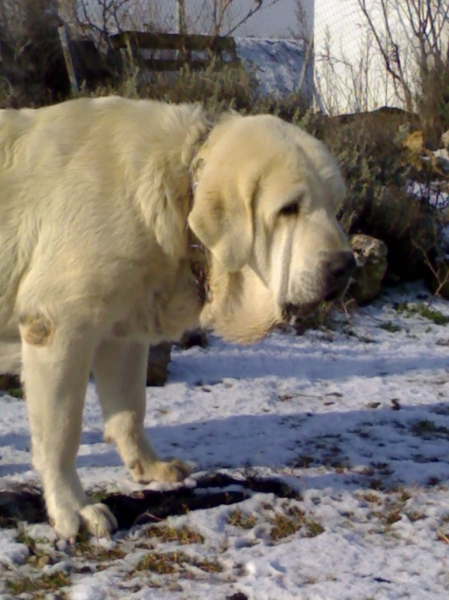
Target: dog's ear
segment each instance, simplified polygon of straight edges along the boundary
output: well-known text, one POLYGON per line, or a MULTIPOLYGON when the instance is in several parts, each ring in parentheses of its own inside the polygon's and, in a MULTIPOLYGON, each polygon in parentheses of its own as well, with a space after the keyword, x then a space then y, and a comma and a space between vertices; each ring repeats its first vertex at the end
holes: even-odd
POLYGON ((188 218, 190 228, 203 245, 210 250, 216 259, 230 272, 236 272, 242 269, 249 259, 253 243, 253 225, 251 201, 242 190, 238 189, 236 184, 222 178, 218 181, 211 181, 211 177, 206 174, 200 180, 195 190, 193 207, 188 218))

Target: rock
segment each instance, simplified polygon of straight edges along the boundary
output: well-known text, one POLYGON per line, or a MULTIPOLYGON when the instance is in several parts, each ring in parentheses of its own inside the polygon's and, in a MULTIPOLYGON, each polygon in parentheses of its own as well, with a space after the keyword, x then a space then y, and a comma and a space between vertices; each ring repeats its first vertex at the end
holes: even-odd
POLYGON ((185 332, 182 336, 178 344, 181 349, 186 350, 196 346, 198 346, 202 348, 206 348, 208 346, 208 342, 206 334, 204 330, 197 328, 197 329, 190 331, 185 332))
POLYGON ((358 304, 364 304, 374 299, 380 291, 382 283, 387 267, 387 246, 383 241, 364 234, 357 234, 350 237, 350 243, 356 259, 357 267, 353 277, 353 281, 350 285, 348 292, 351 297, 355 299, 358 304))
MULTIPOLYGON (((147 366, 147 386, 162 386, 166 383, 168 376, 168 368, 171 358, 172 342, 163 342, 150 347, 147 366)), ((188 349, 195 346, 206 348, 208 344, 206 334, 202 329, 196 329, 184 333, 178 345, 182 349, 188 349)))
POLYGON ((162 386, 166 383, 168 375, 168 366, 171 359, 171 354, 172 342, 161 342, 160 344, 150 347, 147 366, 147 386, 162 386))

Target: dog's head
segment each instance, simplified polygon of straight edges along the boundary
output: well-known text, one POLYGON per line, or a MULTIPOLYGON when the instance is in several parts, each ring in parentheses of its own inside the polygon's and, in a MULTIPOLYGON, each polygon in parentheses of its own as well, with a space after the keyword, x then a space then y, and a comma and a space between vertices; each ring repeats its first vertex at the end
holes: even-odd
POLYGON ((355 266, 354 256, 335 218, 336 209, 345 194, 345 187, 336 163, 323 144, 297 127, 269 115, 245 117, 234 115, 227 117, 214 127, 196 160, 198 165, 193 208, 188 218, 190 228, 212 255, 210 278, 211 296, 202 313, 202 322, 227 339, 244 342, 258 340, 274 324, 293 314, 299 314, 315 306, 321 301, 335 298, 345 290, 355 266))

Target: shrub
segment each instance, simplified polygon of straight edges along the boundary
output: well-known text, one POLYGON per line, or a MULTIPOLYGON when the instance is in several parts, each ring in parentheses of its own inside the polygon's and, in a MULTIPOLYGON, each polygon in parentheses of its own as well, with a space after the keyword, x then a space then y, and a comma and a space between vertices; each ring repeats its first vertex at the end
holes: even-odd
POLYGON ((339 214, 340 223, 347 234, 363 233, 384 240, 388 249, 389 275, 393 274, 403 279, 415 279, 427 275, 428 269, 427 258, 435 253, 437 244, 436 211, 427 203, 410 196, 406 191, 407 184, 413 175, 412 167, 406 160, 399 143, 395 143, 400 126, 408 125, 410 118, 404 111, 382 110, 369 113, 333 118, 309 116, 301 121, 304 127, 324 141, 338 161, 348 185, 348 192, 339 214))
MULTIPOLYGON (((362 233, 383 239, 388 248, 389 271, 407 280, 427 275, 429 258, 437 253, 438 238, 435 211, 425 203, 408 196, 405 190, 411 176, 431 177, 426 171, 416 174, 404 155, 399 144, 395 143, 400 126, 417 125, 416 119, 402 111, 393 109, 329 118, 308 113, 305 99, 300 93, 293 93, 283 98, 258 95, 256 78, 242 66, 212 62, 207 69, 200 71, 192 70, 187 66, 177 73, 141 72, 133 65, 124 65, 121 79, 98 88, 93 92, 84 88, 80 95, 104 95, 114 93, 128 97, 157 99, 170 102, 202 102, 212 117, 224 110, 233 109, 245 114, 270 113, 298 124, 324 141, 339 162, 348 185, 348 193, 339 215, 342 226, 347 234, 362 233)), ((44 76, 37 76, 35 71, 34 78, 24 77, 22 86, 17 81, 0 80, 0 101, 3 106, 25 106, 46 104, 55 100, 55 94, 50 94, 44 76)), ((422 112, 432 112, 432 96, 438 106, 438 124, 447 123, 449 119, 445 90, 449 90, 449 84, 445 78, 446 89, 438 87, 443 71, 430 71, 427 93, 422 99, 422 112)), ((29 29, 28 36, 39 35, 29 29)))
POLYGON ((212 61, 206 69, 199 71, 191 70, 188 65, 178 72, 148 72, 143 75, 138 69, 125 69, 121 80, 117 85, 99 88, 94 95, 102 95, 113 93, 132 98, 146 98, 176 103, 189 102, 202 102, 212 117, 225 110, 233 109, 244 114, 254 114, 266 112, 277 115, 289 121, 298 120, 307 111, 307 102, 301 93, 293 93, 281 98, 274 95, 264 96, 256 93, 257 83, 253 75, 241 65, 222 64, 212 61))

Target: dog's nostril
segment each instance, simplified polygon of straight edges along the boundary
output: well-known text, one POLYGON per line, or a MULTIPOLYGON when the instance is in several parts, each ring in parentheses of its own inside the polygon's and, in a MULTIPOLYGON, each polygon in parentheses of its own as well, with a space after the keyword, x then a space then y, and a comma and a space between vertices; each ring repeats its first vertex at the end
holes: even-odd
POLYGON ((331 271, 333 276, 337 278, 343 277, 348 277, 352 274, 356 267, 356 261, 353 252, 341 252, 331 266, 331 271))

